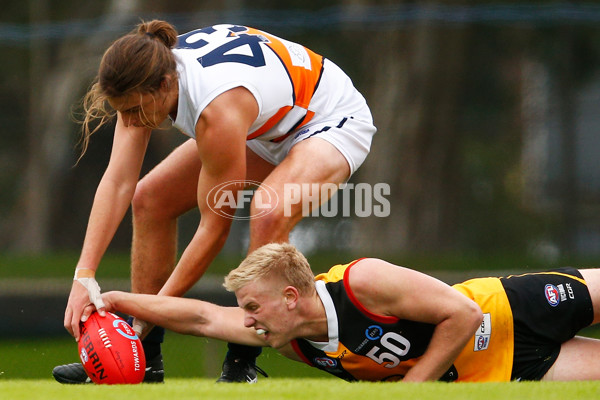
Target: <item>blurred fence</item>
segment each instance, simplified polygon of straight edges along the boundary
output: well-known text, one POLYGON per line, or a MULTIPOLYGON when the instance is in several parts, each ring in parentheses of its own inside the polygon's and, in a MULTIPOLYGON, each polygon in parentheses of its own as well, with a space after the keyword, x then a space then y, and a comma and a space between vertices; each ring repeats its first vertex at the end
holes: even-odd
MULTIPOLYGON (((0 282, 0 338, 17 338, 65 335, 65 330, 63 326, 64 312, 72 282, 67 279, 8 279, 0 282)), ((187 293, 186 297, 201 299, 225 306, 233 306, 237 305, 235 297, 223 288, 221 278, 205 277, 187 293)), ((127 280, 114 280, 108 279, 101 282, 103 289, 129 291, 129 284, 127 280)))
MULTIPOLYGON (((243 9, 161 14, 160 17, 170 21, 181 29, 197 28, 201 21, 212 23, 219 21, 235 22, 242 20, 247 24, 259 26, 268 29, 284 29, 288 31, 313 29, 323 32, 340 29, 374 31, 403 29, 411 27, 416 23, 428 22, 439 25, 464 24, 487 24, 497 26, 526 26, 537 27, 563 25, 590 25, 600 22, 600 5, 592 3, 565 3, 543 4, 500 4, 454 5, 418 3, 414 4, 380 5, 348 5, 331 7, 314 11, 295 9, 285 10, 263 9, 243 9)), ((90 36, 95 33, 110 35, 122 34, 123 26, 105 24, 106 16, 97 18, 26 24, 0 22, 0 39, 4 45, 28 46, 32 40, 41 38, 55 40, 90 36)), ((156 14, 142 14, 131 15, 131 23, 136 23, 141 19, 156 18, 156 14)))

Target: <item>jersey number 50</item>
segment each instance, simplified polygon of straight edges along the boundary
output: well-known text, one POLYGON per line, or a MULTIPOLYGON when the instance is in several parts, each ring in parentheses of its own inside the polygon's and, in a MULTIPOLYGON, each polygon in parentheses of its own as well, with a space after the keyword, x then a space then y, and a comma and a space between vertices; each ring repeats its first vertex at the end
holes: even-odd
POLYGON ((387 363, 383 366, 387 368, 395 368, 400 362, 400 357, 405 356, 408 352, 410 348, 410 342, 405 338, 399 334, 394 332, 388 332, 383 335, 380 341, 381 343, 389 352, 381 351, 380 347, 374 345, 366 355, 374 361, 381 365, 382 364, 387 363), (398 345, 391 342, 393 339, 398 345))

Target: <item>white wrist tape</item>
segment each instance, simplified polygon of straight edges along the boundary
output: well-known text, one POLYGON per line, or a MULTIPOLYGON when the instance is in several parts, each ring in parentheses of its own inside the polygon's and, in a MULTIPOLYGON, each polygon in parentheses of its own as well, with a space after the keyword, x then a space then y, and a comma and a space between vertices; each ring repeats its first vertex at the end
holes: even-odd
POLYGON ((132 327, 133 329, 140 338, 144 330, 148 327, 148 323, 137 318, 136 317, 133 321, 133 325, 132 327))
POLYGON ((86 288, 88 292, 89 300, 96 308, 96 309, 105 308, 105 305, 102 299, 101 294, 101 289, 93 276, 89 277, 82 277, 78 278, 78 271, 76 270, 75 276, 74 280, 82 284, 86 288))

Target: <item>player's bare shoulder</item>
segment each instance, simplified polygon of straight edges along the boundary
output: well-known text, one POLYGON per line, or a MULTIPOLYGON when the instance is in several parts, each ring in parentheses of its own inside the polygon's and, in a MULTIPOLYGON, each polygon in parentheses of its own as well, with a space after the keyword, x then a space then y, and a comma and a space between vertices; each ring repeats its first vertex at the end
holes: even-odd
POLYGON ((376 312, 381 307, 378 307, 388 299, 391 293, 390 289, 391 285, 397 286, 402 280, 400 277, 403 273, 405 269, 377 258, 365 258, 359 260, 351 266, 346 276, 346 285, 356 300, 372 311, 376 312))
POLYGON ((357 294, 364 291, 371 295, 379 288, 383 287, 390 282, 390 279, 396 279, 406 274, 410 275, 411 270, 398 266, 377 258, 364 258, 359 260, 352 265, 347 277, 349 287, 357 294))

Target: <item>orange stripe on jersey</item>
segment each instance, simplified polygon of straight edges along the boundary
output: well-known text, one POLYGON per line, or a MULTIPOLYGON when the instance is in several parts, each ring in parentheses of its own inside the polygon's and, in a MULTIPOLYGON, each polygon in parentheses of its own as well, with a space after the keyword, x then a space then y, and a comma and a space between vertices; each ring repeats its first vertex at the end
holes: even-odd
POLYGON ((247 136, 247 140, 253 139, 265 133, 276 125, 293 107, 291 106, 285 106, 280 108, 278 112, 273 116, 269 120, 253 133, 247 136))
POLYGON ((310 64, 310 69, 302 65, 295 65, 288 49, 282 41, 275 37, 259 30, 252 28, 248 28, 247 34, 261 35, 269 39, 268 45, 277 55, 282 61, 290 76, 294 88, 295 100, 294 104, 307 109, 311 99, 316 89, 322 73, 323 63, 323 57, 302 46, 309 58, 310 64))
MULTIPOLYGON (((303 54, 298 57, 299 61, 304 55, 308 56, 308 60, 303 60, 303 64, 295 63, 290 52, 294 50, 292 47, 288 48, 283 41, 276 37, 262 31, 252 28, 247 28, 246 33, 252 35, 261 35, 270 41, 265 43, 277 56, 281 61, 287 72, 293 89, 294 105, 307 110, 307 112, 301 123, 293 125, 295 130, 309 122, 314 115, 314 112, 308 111, 308 107, 318 85, 322 75, 324 58, 316 53, 305 47, 294 43, 294 46, 299 46, 295 49, 303 50, 303 54)), ((255 138, 266 132, 285 116, 281 108, 278 113, 251 135, 248 139, 255 138)))

